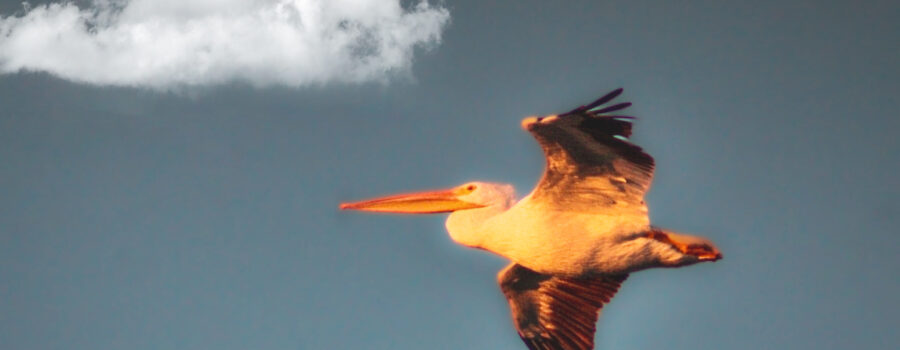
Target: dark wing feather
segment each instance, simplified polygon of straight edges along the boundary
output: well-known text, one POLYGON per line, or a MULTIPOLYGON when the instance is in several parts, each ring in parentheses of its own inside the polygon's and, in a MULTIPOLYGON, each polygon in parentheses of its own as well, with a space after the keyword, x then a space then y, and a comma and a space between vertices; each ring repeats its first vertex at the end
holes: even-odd
POLYGON ((532 196, 532 200, 543 200, 563 205, 569 210, 614 206, 643 210, 643 197, 651 184, 655 160, 638 146, 626 140, 631 134, 633 117, 620 115, 604 115, 603 113, 618 111, 628 107, 630 103, 621 103, 603 108, 602 104, 608 102, 621 93, 621 89, 617 89, 594 102, 560 115, 541 118, 526 125, 526 129, 537 139, 547 157, 547 166, 543 176, 532 196))
POLYGON ((568 112, 565 114, 569 114, 579 112, 583 112, 597 107, 606 103, 619 96, 623 91, 622 87, 612 91, 592 102, 587 105, 583 105, 568 112))
POLYGON ((629 102, 623 102, 625 103, 621 103, 603 108, 598 110, 591 111, 591 113, 597 114, 597 115, 610 112, 621 110, 631 106, 632 104, 629 102))
POLYGON ((600 310, 615 294, 628 275, 603 276, 583 279, 543 275, 517 264, 513 263, 498 274, 498 282, 510 305, 515 326, 524 343, 532 350, 592 350, 596 324, 600 310))

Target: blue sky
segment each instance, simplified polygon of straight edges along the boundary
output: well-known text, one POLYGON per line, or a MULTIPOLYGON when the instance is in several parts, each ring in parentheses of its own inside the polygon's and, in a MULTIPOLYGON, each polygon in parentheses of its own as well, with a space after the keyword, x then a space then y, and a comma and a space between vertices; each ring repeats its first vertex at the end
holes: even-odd
MULTIPOLYGON (((259 48, 260 66, 221 64, 194 76, 189 64, 138 74, 110 63, 141 46, 135 42, 85 61, 55 46, 12 46, 11 18, 26 15, 18 1, 0 1, 0 35, 0 214, 0 349, 522 349, 494 276, 506 263, 500 258, 454 245, 443 229, 444 216, 381 216, 337 211, 338 202, 404 191, 446 187, 472 180, 510 182, 524 196, 539 178, 544 163, 538 146, 518 125, 525 116, 566 111, 620 86, 637 120, 633 139, 657 159, 657 173, 647 200, 655 225, 711 238, 726 256, 718 263, 635 273, 605 310, 598 327, 597 349, 893 349, 898 348, 900 216, 900 117, 900 43, 900 5, 890 1, 824 2, 792 1, 743 2, 584 1, 562 6, 540 1, 499 2, 451 1, 431 5, 448 16, 427 17, 431 27, 388 12, 365 33, 377 33, 383 22, 411 29, 404 34, 432 30, 435 36, 392 36, 401 61, 366 51, 342 58, 355 75, 352 80, 330 65, 304 64, 259 48), (35 65, 36 58, 55 58, 62 63, 35 65)), ((171 15, 235 14, 229 1, 192 9, 134 7, 131 25, 160 12, 171 15)), ((368 15, 337 8, 337 16, 368 25, 368 15)), ((194 63, 189 44, 184 51, 165 51, 194 63)))

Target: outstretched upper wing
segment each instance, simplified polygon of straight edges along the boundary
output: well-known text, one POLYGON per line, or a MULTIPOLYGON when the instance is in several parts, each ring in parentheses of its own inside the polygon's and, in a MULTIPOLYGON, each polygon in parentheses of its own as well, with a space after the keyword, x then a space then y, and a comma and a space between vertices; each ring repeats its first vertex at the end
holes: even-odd
POLYGON ((540 274, 517 264, 513 263, 498 274, 498 282, 511 307, 514 324, 521 338, 531 350, 589 350, 593 348, 593 340, 599 311, 615 294, 627 275, 604 276, 586 279, 558 277, 540 274))
POLYGON ((562 114, 538 118, 533 117, 523 120, 523 127, 535 137, 544 151, 547 163, 543 176, 532 195, 532 200, 545 201, 564 206, 570 210, 584 208, 616 206, 643 208, 643 197, 651 184, 655 160, 638 146, 628 141, 631 131, 633 117, 611 114, 632 105, 626 102, 604 107, 606 103, 618 96, 623 91, 620 87, 591 103, 562 114))

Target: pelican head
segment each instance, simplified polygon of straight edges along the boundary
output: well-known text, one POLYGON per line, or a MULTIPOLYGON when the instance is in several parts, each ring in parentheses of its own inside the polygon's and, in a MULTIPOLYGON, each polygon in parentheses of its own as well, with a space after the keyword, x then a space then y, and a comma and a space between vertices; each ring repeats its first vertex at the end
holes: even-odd
POLYGON ((515 195, 512 185, 505 184, 482 182, 470 182, 448 189, 392 195, 354 202, 340 204, 340 210, 354 210, 391 213, 418 214, 445 213, 489 207, 497 207, 508 208, 513 204, 515 195))

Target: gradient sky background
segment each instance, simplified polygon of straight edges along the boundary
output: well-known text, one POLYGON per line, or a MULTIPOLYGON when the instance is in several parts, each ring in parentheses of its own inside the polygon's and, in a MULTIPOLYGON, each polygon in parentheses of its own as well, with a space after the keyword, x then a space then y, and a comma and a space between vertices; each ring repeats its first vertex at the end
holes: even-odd
MULTIPOLYGON (((510 182, 526 195, 544 167, 540 149, 518 125, 524 116, 565 111, 620 86, 638 119, 633 139, 657 159, 656 179, 647 199, 655 225, 710 237, 724 251, 724 261, 673 270, 654 270, 635 273, 605 310, 598 327, 597 349, 897 349, 900 345, 900 228, 900 3, 893 1, 702 1, 676 4, 666 1, 585 1, 562 6, 543 1, 445 1, 451 19, 438 46, 417 53, 410 73, 383 83, 255 88, 242 83, 219 85, 186 94, 72 83, 42 72, 0 75, 0 349, 523 349, 494 278, 505 260, 453 244, 443 229, 444 216, 381 216, 337 211, 338 202, 403 191, 448 187, 470 180, 510 182)), ((8 16, 20 8, 19 0, 0 1, 0 13, 8 16)))

